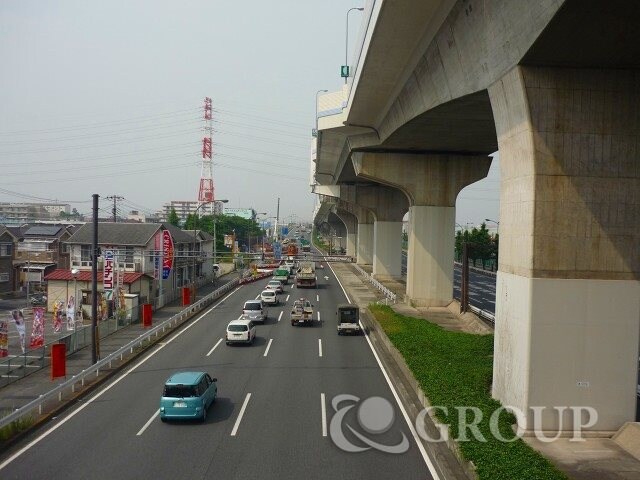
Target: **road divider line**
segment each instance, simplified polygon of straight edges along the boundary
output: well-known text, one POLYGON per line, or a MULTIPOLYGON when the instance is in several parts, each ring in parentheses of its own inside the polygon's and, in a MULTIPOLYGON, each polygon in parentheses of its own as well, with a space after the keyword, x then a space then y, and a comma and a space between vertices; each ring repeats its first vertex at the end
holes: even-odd
POLYGON ((240 411, 233 428, 231 434, 231 436, 236 436, 239 426, 244 414, 252 393, 248 393, 244 401, 240 411))
POLYGON ((321 320, 320 315, 320 311, 317 312, 318 319, 319 323, 321 320))
POLYGON ((288 302, 290 297, 290 295, 287 295, 286 300, 284 301, 288 302))
POLYGON ((259 294, 258 294, 255 299, 256 300, 260 299, 261 295, 259 294))
POLYGON ((267 346, 263 356, 265 357, 267 356, 273 341, 273 339, 270 339, 267 346))
POLYGON ((322 357, 323 355, 322 344, 322 340, 320 339, 318 339, 319 353, 319 357, 322 357))
POLYGON ((280 322, 280 321, 282 317, 284 312, 282 311, 281 311, 278 317, 277 321, 280 322))
POLYGON ((327 436, 327 426, 326 407, 325 394, 321 392, 321 412, 322 432, 322 436, 325 437, 327 436))
POLYGON ((207 357, 211 355, 212 353, 218 346, 222 341, 223 339, 221 338, 211 349, 206 355, 207 357))
POLYGON ((136 436, 141 436, 144 432, 158 415, 159 415, 160 411, 159 409, 158 409, 137 433, 136 436))
POLYGON ((316 296, 316 301, 319 302, 319 295, 316 296))

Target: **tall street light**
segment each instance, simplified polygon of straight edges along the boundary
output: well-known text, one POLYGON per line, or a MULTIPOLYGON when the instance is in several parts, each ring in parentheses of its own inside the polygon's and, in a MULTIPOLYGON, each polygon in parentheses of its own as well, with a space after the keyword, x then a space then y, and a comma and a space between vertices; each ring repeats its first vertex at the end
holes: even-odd
POLYGON ((313 136, 317 138, 318 136, 318 94, 322 93, 326 93, 329 91, 325 89, 321 89, 316 92, 315 97, 316 102, 315 103, 315 128, 313 136))
POLYGON ((499 230, 499 226, 500 222, 498 221, 487 218, 484 220, 487 222, 491 222, 496 224, 497 230, 499 230))
POLYGON ((343 70, 341 73, 345 80, 345 85, 350 74, 349 70, 348 59, 348 47, 349 25, 349 13, 355 10, 359 11, 363 11, 365 9, 361 7, 353 7, 348 10, 346 16, 346 22, 345 57, 345 62, 343 70))

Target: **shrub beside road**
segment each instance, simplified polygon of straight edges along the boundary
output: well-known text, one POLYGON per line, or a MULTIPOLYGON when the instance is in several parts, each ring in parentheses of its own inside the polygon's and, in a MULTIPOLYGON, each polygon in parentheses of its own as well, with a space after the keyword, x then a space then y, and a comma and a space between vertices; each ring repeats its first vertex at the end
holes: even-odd
MULTIPOLYGON (((398 314, 389 307, 381 305, 371 305, 369 308, 395 347, 401 354, 432 405, 446 408, 448 415, 441 409, 436 410, 436 416, 440 422, 448 424, 451 438, 460 438, 459 432, 460 424, 456 407, 477 407, 482 413, 482 419, 477 427, 486 441, 482 441, 467 432, 468 441, 459 441, 458 444, 464 458, 475 465, 479 480, 511 480, 515 479, 566 480, 566 476, 544 457, 520 439, 510 442, 501 441, 492 434, 489 421, 492 414, 502 405, 490 396, 492 377, 493 355, 493 335, 478 335, 448 331, 427 321, 398 314)), ((515 416, 504 412, 499 417, 498 430, 503 437, 511 440, 514 436, 512 426, 515 422, 515 416)), ((472 424, 473 412, 466 411, 467 422, 472 424)))

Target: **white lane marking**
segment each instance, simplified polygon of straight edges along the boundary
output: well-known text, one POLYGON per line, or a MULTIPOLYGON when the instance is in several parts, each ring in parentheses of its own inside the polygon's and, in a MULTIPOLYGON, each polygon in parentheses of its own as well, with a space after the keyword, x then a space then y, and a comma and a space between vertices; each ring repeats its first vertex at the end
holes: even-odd
POLYGON ((322 357, 323 355, 322 344, 322 340, 320 339, 318 339, 319 353, 319 357, 322 357))
MULTIPOLYGON (((399 396, 386 371, 375 350, 369 337, 369 333, 364 329, 362 323, 359 321, 361 329, 365 332, 365 338, 370 348, 397 403, 401 411, 409 429, 420 452, 434 480, 441 480, 432 462, 419 438, 417 433, 404 406, 400 400, 399 396)), ((342 284, 330 265, 329 265, 348 302, 351 303, 351 302, 342 284)))
POLYGON ((157 416, 159 415, 160 411, 159 409, 158 409, 137 433, 136 436, 141 436, 148 427, 157 416))
POLYGON ((150 359, 150 358, 161 350, 175 338, 181 334, 215 308, 221 303, 240 289, 240 287, 238 287, 221 300, 204 314, 194 321, 189 325, 164 344, 160 345, 127 371, 102 390, 97 393, 76 409, 58 423, 50 428, 0 464, 0 471, 24 453, 37 444, 71 419, 108 391, 119 383, 131 373, 150 359))
POLYGON ((280 321, 282 317, 284 312, 282 311, 281 311, 278 317, 277 321, 280 322, 280 321))
POLYGON ((236 434, 243 416, 245 412, 247 405, 251 396, 251 393, 248 393, 245 399, 240 411, 233 428, 231 434, 231 436, 236 436, 236 434))
POLYGON ((221 338, 211 349, 206 355, 207 357, 211 355, 216 348, 221 343, 223 339, 221 338))
POLYGON ((320 311, 317 312, 318 319, 319 323, 321 320, 320 315, 320 311))
POLYGON ((287 295, 286 300, 284 301, 288 302, 290 297, 290 295, 287 295))
POLYGON ((325 437, 327 436, 327 424, 326 409, 325 394, 321 392, 321 412, 322 432, 322 436, 325 437))
POLYGON ((319 302, 319 295, 316 296, 316 301, 319 302))
POLYGON ((267 356, 273 341, 273 339, 270 339, 267 346, 263 356, 265 357, 267 356))
POLYGON ((256 300, 260 299, 261 295, 259 294, 258 294, 255 299, 256 300))

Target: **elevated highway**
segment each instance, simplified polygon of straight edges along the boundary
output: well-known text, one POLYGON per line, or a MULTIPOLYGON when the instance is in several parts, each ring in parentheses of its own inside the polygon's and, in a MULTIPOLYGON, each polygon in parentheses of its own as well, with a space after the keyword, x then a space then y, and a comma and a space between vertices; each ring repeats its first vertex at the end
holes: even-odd
MULTIPOLYGON (((401 276, 400 233, 402 217, 409 212, 409 240, 406 297, 417 306, 441 306, 451 302, 453 287, 453 244, 456 197, 462 188, 485 177, 494 151, 501 152, 500 213, 500 265, 496 285, 496 329, 493 395, 503 403, 530 413, 531 407, 592 406, 599 414, 593 430, 610 431, 635 418, 637 364, 640 327, 640 170, 637 152, 640 134, 640 4, 631 1, 557 0, 534 2, 523 0, 371 1, 366 3, 361 40, 353 62, 353 75, 342 89, 318 97, 318 133, 312 144, 313 191, 322 197, 315 222, 327 222, 330 212, 342 219, 359 264, 371 264, 374 276, 382 280, 401 276)), ((540 427, 549 430, 572 430, 573 418, 548 414, 540 427)))

